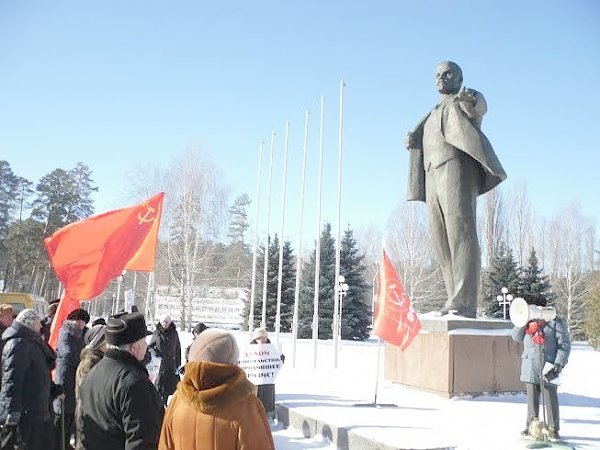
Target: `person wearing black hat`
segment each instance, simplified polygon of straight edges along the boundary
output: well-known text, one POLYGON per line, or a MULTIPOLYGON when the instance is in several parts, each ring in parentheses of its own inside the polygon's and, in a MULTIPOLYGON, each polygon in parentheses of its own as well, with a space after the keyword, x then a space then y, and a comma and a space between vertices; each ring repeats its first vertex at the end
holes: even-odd
MULTIPOLYGON (((88 312, 82 309, 77 309, 69 313, 60 330, 57 343, 57 358, 55 374, 55 382, 62 387, 65 397, 62 407, 62 414, 64 414, 64 433, 67 449, 71 448, 69 441, 75 430, 74 418, 76 406, 75 395, 75 383, 76 371, 80 361, 81 352, 85 345, 84 340, 85 328, 90 319, 88 312)), ((63 432, 62 425, 62 420, 60 417, 60 410, 56 410, 57 416, 55 419, 59 440, 62 440, 63 432)))
POLYGON ((107 349, 103 357, 89 373, 80 386, 81 427, 81 446, 87 450, 121 449, 125 448, 150 450, 158 448, 159 435, 164 413, 164 407, 161 399, 153 384, 149 380, 148 373, 141 362, 145 355, 147 348, 146 337, 151 334, 147 329, 144 317, 141 313, 124 313, 109 318, 105 331, 107 349))
POLYGON ((46 342, 49 342, 51 327, 53 320, 57 310, 60 299, 55 299, 49 303, 46 309, 46 316, 42 319, 41 324, 42 322, 42 327, 40 332, 44 338, 46 342))

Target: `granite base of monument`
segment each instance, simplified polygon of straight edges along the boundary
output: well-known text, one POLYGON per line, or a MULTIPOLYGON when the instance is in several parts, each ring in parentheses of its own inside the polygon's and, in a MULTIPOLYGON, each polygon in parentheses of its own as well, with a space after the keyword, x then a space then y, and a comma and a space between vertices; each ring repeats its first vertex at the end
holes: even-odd
POLYGON ((394 345, 386 344, 385 350, 384 373, 385 380, 425 390, 447 397, 463 394, 473 394, 511 392, 522 391, 525 385, 519 380, 522 345, 513 341, 511 337, 512 324, 506 320, 471 319, 450 315, 439 317, 427 314, 420 317, 423 325, 420 333, 404 352, 394 345))

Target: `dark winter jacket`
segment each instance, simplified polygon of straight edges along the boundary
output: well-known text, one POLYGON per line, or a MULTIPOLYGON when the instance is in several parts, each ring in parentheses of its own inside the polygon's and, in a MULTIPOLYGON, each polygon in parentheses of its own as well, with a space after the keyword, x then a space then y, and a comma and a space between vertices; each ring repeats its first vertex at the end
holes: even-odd
POLYGON ((82 426, 81 419, 80 390, 81 385, 92 368, 103 358, 104 354, 102 351, 88 348, 84 348, 81 353, 81 360, 76 372, 75 387, 76 409, 76 449, 82 449, 81 442, 81 430, 82 426))
POLYGON ((2 338, 6 340, 2 355, 2 387, 0 393, 0 423, 4 423, 8 414, 17 419, 36 423, 50 420, 50 407, 51 385, 50 372, 54 359, 53 351, 44 343, 40 334, 17 322, 13 323, 3 334, 2 338))
MULTIPOLYGON (((547 362, 553 365, 558 364, 564 367, 567 364, 570 353, 571 346, 569 333, 565 321, 561 318, 557 317, 556 319, 545 323, 543 330, 544 340, 542 361, 542 366, 547 362)), ((522 342, 524 347, 522 355, 522 361, 520 378, 524 383, 540 384, 540 346, 535 344, 532 339, 532 336, 526 333, 527 326, 513 328, 512 335, 513 339, 518 342, 522 342)))
POLYGON ((174 323, 172 322, 165 330, 160 323, 158 323, 149 343, 149 349, 162 359, 158 375, 155 384, 158 391, 165 401, 169 395, 173 394, 179 381, 179 377, 177 371, 181 363, 181 349, 179 337, 174 323))
POLYGON ((86 450, 157 449, 160 430, 164 413, 163 404, 155 388, 150 381, 146 369, 134 356, 127 352, 115 349, 110 349, 105 352, 104 358, 92 368, 80 387, 81 417, 81 443, 86 450))
POLYGON ((62 386, 65 395, 64 406, 64 410, 66 414, 74 414, 76 405, 75 394, 75 381, 76 371, 80 361, 81 352, 85 345, 83 339, 84 331, 77 327, 74 321, 65 321, 60 330, 57 343, 57 356, 55 376, 54 382, 62 386))

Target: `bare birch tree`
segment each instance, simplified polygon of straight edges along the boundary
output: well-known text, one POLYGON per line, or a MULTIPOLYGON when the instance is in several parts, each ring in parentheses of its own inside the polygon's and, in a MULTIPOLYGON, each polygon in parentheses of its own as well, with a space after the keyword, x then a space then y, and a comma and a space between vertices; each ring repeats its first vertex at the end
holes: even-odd
POLYGON ((408 294, 420 312, 426 312, 438 309, 443 305, 446 296, 441 271, 435 257, 430 231, 425 216, 424 206, 415 203, 401 202, 392 215, 388 223, 386 244, 389 249, 390 256, 396 263, 398 272, 408 294))
POLYGON ((207 156, 199 152, 189 152, 182 157, 176 160, 168 170, 166 179, 168 187, 163 218, 167 224, 167 263, 171 278, 178 287, 181 307, 180 326, 184 329, 191 328, 192 304, 196 287, 207 279, 208 274, 213 272, 211 260, 217 241, 225 230, 225 222, 227 210, 227 191, 220 183, 216 168, 207 156))
POLYGON ((481 197, 483 204, 483 214, 478 215, 478 232, 482 254, 483 267, 490 267, 491 261, 502 240, 505 227, 505 210, 503 195, 500 187, 496 187, 481 197))
POLYGON ((508 204, 508 219, 506 223, 507 229, 507 241, 510 247, 514 249, 515 256, 519 266, 523 266, 525 263, 530 250, 528 246, 531 241, 531 237, 535 230, 531 225, 531 209, 527 194, 527 187, 525 182, 521 180, 510 193, 508 204))
POLYGON ((554 292, 558 295, 557 304, 558 311, 565 316, 569 324, 570 329, 575 338, 581 337, 581 329, 584 312, 584 304, 583 299, 589 290, 589 273, 593 267, 593 257, 594 229, 589 220, 582 215, 579 205, 573 204, 554 217, 549 228, 549 270, 554 292))

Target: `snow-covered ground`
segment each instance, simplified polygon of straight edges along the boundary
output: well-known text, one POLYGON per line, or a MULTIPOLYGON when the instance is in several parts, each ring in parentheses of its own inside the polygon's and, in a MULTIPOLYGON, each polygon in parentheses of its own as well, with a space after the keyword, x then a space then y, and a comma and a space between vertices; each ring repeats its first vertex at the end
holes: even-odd
MULTIPOLYGON (((383 349, 381 355, 377 404, 397 405, 370 409, 363 404, 374 402, 376 381, 378 340, 374 339, 361 343, 343 341, 339 354, 338 369, 333 369, 333 349, 331 341, 319 341, 317 367, 313 370, 313 349, 311 340, 298 340, 295 369, 292 365, 292 343, 289 335, 281 334, 280 343, 287 360, 276 381, 277 402, 282 402, 308 416, 322 419, 328 423, 352 428, 352 432, 368 437, 372 437, 385 444, 410 446, 417 448, 454 445, 458 449, 513 449, 525 424, 526 398, 523 393, 445 399, 436 395, 383 381, 383 349)), ((581 449, 600 449, 600 354, 584 343, 576 342, 573 347, 569 363, 563 372, 559 395, 561 422, 561 434, 565 440, 581 449)), ((325 438, 304 439, 300 430, 284 429, 275 423, 273 433, 277 449, 333 448, 325 438)), ((236 332, 236 337, 241 348, 249 341, 247 332, 236 332)), ((181 332, 182 347, 187 346, 191 338, 189 333, 181 332)))

